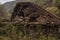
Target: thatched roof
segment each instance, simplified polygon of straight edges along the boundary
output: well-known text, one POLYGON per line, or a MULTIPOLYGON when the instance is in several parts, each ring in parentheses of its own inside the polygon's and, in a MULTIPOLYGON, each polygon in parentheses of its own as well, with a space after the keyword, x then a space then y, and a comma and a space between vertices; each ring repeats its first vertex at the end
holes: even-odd
MULTIPOLYGON (((37 24, 47 24, 48 23, 58 25, 56 24, 60 24, 60 19, 58 18, 54 15, 47 11, 41 7, 33 3, 27 2, 21 2, 17 3, 11 17, 11 19, 14 19, 16 16, 17 15, 30 18, 30 20, 32 20, 31 17, 35 17, 34 21, 35 20, 37 21, 30 22, 30 21, 27 23, 32 24, 30 23, 37 24), (21 15, 21 11, 22 13, 24 15, 21 15), (28 16, 27 17, 27 15, 28 15, 28 16)), ((24 18, 23 17, 23 19, 24 19, 24 18)))

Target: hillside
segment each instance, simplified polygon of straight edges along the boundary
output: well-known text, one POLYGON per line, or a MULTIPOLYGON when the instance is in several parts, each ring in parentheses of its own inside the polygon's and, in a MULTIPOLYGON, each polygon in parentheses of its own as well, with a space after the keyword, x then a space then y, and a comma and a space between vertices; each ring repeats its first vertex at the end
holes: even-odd
POLYGON ((11 1, 13 2, 8 2, 2 5, 7 9, 7 10, 9 13, 13 13, 12 12, 16 3, 16 1, 11 1))

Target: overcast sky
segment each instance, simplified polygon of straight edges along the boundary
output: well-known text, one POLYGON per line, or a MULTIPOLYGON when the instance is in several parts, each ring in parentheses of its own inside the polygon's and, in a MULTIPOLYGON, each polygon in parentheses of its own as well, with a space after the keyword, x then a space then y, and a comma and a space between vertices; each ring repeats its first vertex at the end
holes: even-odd
POLYGON ((13 0, 0 0, 0 3, 3 4, 10 1, 15 1, 13 0))

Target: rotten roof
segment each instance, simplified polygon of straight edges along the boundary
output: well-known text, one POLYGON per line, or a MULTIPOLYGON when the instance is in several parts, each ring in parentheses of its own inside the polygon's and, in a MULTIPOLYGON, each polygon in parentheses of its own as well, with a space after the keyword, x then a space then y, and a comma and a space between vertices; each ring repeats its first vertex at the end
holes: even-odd
MULTIPOLYGON (((30 2, 20 2, 15 5, 18 6, 18 7, 15 7, 15 9, 14 10, 16 10, 19 7, 23 5, 28 5, 31 6, 31 8, 34 8, 32 10, 36 10, 37 12, 39 12, 39 15, 40 15, 38 18, 36 18, 37 20, 36 22, 29 22, 30 25, 31 23, 34 24, 37 23, 37 24, 46 24, 47 23, 55 24, 55 25, 60 24, 60 19, 56 17, 56 16, 41 7, 35 4, 30 2), (19 5, 21 5, 19 6, 19 5)), ((29 12, 31 11, 29 7, 29 12)), ((28 12, 28 10, 26 10, 28 12)), ((15 12, 15 11, 12 11, 15 12)), ((24 15, 25 15, 25 14, 24 15)))

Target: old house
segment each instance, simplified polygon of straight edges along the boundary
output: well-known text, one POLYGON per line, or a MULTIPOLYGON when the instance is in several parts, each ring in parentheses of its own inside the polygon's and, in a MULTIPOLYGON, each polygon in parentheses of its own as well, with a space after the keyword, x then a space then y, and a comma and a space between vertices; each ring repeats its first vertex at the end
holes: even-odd
POLYGON ((42 31, 46 32, 46 33, 50 33, 50 32, 47 32, 50 28, 52 31, 51 33, 58 34, 60 33, 60 19, 55 16, 56 16, 47 11, 41 7, 33 3, 30 3, 30 2, 20 2, 16 4, 15 8, 15 7, 11 17, 11 21, 13 21, 16 18, 16 16, 18 16, 18 19, 17 20, 22 17, 23 20, 22 22, 24 21, 24 25, 25 27, 28 27, 28 30, 31 30, 33 28, 34 30, 36 29, 34 29, 35 28, 35 26, 37 27, 36 25, 42 25, 42 26, 38 26, 41 27, 42 31), (45 31, 43 29, 46 29, 45 31), (31 25, 33 25, 31 26, 31 25), (32 27, 30 28, 30 27, 32 27), (47 28, 49 28, 47 29, 47 28))

